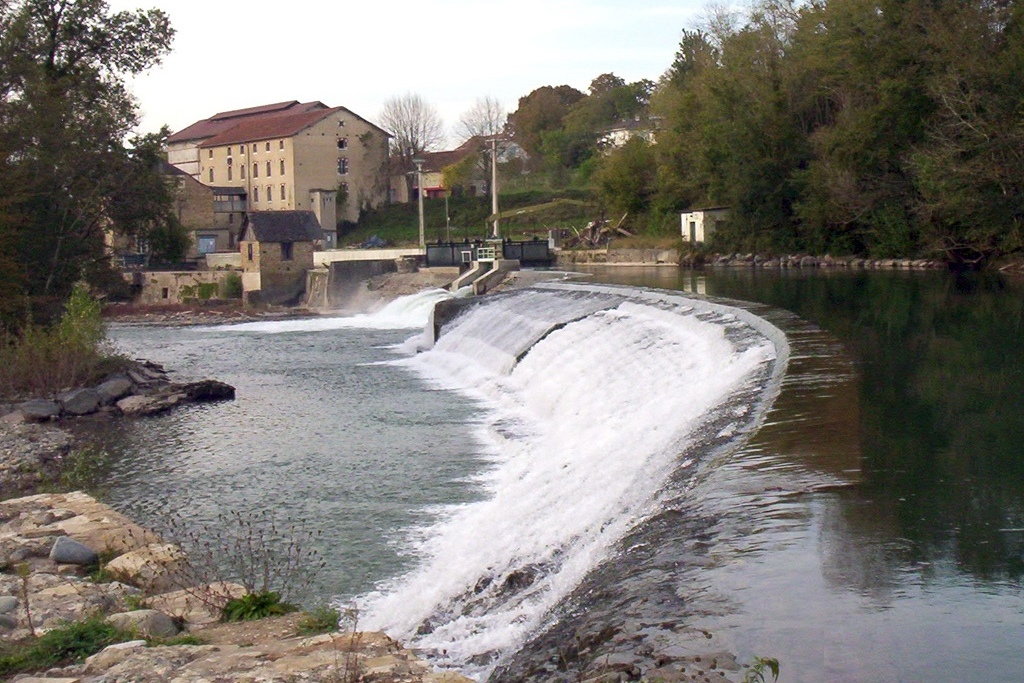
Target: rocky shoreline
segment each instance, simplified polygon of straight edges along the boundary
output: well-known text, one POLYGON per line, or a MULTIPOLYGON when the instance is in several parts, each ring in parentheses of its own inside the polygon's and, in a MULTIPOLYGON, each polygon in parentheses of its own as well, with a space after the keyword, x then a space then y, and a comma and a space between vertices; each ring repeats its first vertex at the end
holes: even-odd
POLYGON ((384 634, 334 630, 317 635, 300 636, 303 616, 294 614, 254 621, 221 623, 220 610, 228 600, 247 594, 240 584, 218 582, 193 585, 189 561, 183 551, 82 492, 28 496, 0 502, 0 641, 4 652, 65 624, 99 617, 134 637, 130 640, 110 645, 85 660, 39 672, 18 674, 10 681, 68 683, 165 683, 207 683, 212 680, 269 683, 304 681, 365 681, 425 683, 468 683, 468 679, 452 672, 437 672, 384 634))

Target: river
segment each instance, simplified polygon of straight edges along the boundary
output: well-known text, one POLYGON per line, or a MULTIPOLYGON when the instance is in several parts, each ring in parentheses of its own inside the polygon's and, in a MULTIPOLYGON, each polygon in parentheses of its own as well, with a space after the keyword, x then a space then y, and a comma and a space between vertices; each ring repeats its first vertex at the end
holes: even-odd
MULTIPOLYGON (((223 513, 266 510, 320 530, 317 548, 327 564, 302 599, 357 596, 369 623, 387 626, 447 663, 497 679, 572 677, 598 655, 670 660, 705 649, 779 658, 785 681, 1014 681, 1024 667, 1021 580, 1024 505, 1021 324, 1024 308, 1021 284, 996 277, 955 278, 944 273, 780 273, 729 271, 698 275, 670 268, 596 270, 595 280, 761 302, 746 308, 787 335, 779 390, 745 397, 748 404, 772 406, 762 420, 755 411, 717 431, 728 443, 701 442, 685 408, 719 385, 715 408, 693 408, 705 416, 735 404, 744 387, 706 369, 728 367, 766 331, 727 335, 732 352, 711 344, 708 332, 650 315, 645 300, 602 314, 618 292, 576 294, 590 321, 577 339, 546 337, 527 355, 512 360, 509 381, 462 375, 464 363, 436 374, 442 349, 410 357, 416 310, 353 322, 265 323, 251 327, 192 329, 115 327, 121 348, 176 368, 182 376, 211 376, 237 385, 239 398, 233 403, 194 407, 141 423, 118 423, 104 441, 115 457, 109 476, 112 504, 151 524, 179 514, 215 533, 223 513), (563 453, 582 455, 560 463, 580 479, 551 475, 518 492, 495 478, 518 450, 537 456, 515 475, 527 479, 563 453), (556 386, 584 388, 571 401, 588 409, 541 420, 526 414, 556 386), (475 581, 460 593, 450 571, 454 552, 480 551, 475 581), (620 460, 601 461, 607 453, 630 454, 649 481, 626 468, 606 481, 591 478, 620 460), (523 539, 549 527, 568 531, 536 542, 549 555, 529 556, 523 539), (447 596, 412 608, 412 598, 448 581, 447 596), (550 663, 583 639, 590 651, 550 663), (547 499, 540 494, 552 480, 566 485, 547 499), (558 452, 535 449, 540 442, 563 444, 558 452), (601 367, 594 385, 580 380, 601 367), (743 425, 760 427, 745 439, 743 425)), ((677 317, 731 330, 740 323, 678 304, 658 303, 677 317)), ((565 312, 547 314, 543 324, 572 327, 565 312)), ((509 320, 507 329, 523 331, 534 318, 509 320)), ((493 315, 473 336, 487 336, 493 315)))

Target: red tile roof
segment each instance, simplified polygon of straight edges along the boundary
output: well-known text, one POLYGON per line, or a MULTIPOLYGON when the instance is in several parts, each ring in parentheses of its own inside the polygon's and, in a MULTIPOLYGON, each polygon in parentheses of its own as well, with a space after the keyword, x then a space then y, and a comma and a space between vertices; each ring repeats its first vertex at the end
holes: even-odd
POLYGON ((269 117, 250 118, 236 124, 227 130, 202 142, 199 146, 203 148, 215 147, 232 144, 290 137, 332 114, 343 109, 337 106, 336 108, 269 117))
POLYGON ((244 121, 259 118, 268 118, 305 112, 328 109, 322 102, 300 103, 294 100, 289 102, 284 102, 218 113, 212 117, 198 121, 170 136, 166 142, 171 143, 202 140, 221 134, 244 121))

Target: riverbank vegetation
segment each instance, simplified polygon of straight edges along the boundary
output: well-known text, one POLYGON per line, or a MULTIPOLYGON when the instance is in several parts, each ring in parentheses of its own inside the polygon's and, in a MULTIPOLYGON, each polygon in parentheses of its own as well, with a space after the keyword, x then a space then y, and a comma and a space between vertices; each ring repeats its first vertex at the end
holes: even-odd
POLYGON ((116 369, 124 361, 106 345, 106 331, 99 302, 90 295, 88 288, 84 283, 79 283, 72 289, 59 321, 47 327, 28 320, 17 333, 0 331, 0 365, 4 370, 0 375, 0 399, 50 397, 65 389, 87 385, 116 369))

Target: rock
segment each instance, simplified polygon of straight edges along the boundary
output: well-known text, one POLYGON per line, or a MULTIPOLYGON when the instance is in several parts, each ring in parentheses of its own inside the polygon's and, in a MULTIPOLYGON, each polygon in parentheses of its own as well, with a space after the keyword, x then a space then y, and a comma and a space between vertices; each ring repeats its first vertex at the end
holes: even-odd
POLYGON ((18 620, 13 616, 9 614, 0 614, 0 629, 7 630, 15 630, 18 626, 18 620))
POLYGON ((207 624, 219 621, 222 607, 230 600, 242 597, 248 593, 243 585, 226 582, 218 582, 210 584, 188 588, 155 596, 146 600, 145 605, 191 624, 207 624))
POLYGON ((171 638, 177 635, 180 631, 171 618, 165 614, 154 609, 142 609, 114 614, 107 617, 106 621, 120 629, 132 632, 142 636, 154 638, 171 638))
POLYGON ((158 592, 180 588, 189 584, 187 579, 188 571, 187 559, 181 548, 173 544, 152 543, 143 548, 126 553, 112 560, 105 565, 106 571, 119 580, 132 584, 148 592, 158 592))
POLYGON ((0 596, 0 614, 6 614, 13 611, 18 607, 19 603, 18 599, 12 596, 0 596))
POLYGON ((149 386, 153 383, 151 379, 137 370, 132 369, 127 372, 129 378, 135 385, 142 386, 149 386))
POLYGON ((116 406, 123 414, 131 416, 153 415, 170 409, 178 401, 170 402, 164 397, 159 397, 139 395, 132 395, 117 401, 116 406))
POLYGON ((230 400, 235 398, 235 387, 216 380, 204 380, 187 384, 179 388, 179 391, 183 391, 190 400, 197 402, 203 402, 223 400, 230 400))
POLYGON ((133 655, 135 650, 148 646, 145 640, 133 640, 111 645, 86 659, 85 668, 85 673, 95 673, 104 671, 123 662, 133 655))
POLYGON ((58 563, 86 566, 96 564, 99 559, 97 553, 86 545, 65 536, 60 536, 54 543, 49 555, 50 559, 58 563))
POLYGON ((17 411, 21 413, 27 421, 36 422, 42 422, 59 416, 61 410, 58 402, 40 399, 34 399, 17 404, 17 411))
POLYGON ((87 388, 81 388, 62 393, 58 398, 64 413, 77 416, 90 414, 96 411, 100 404, 100 397, 96 390, 87 388))
POLYGON ((812 268, 818 266, 818 260, 813 257, 809 256, 805 256, 799 260, 799 267, 804 268, 812 268))
POLYGON ((114 377, 97 386, 96 389, 101 405, 110 405, 125 397, 132 390, 133 386, 132 382, 126 377, 114 377))
POLYGON ((3 415, 0 419, 0 424, 9 425, 18 425, 23 424, 27 421, 25 415, 21 411, 15 410, 3 415))

